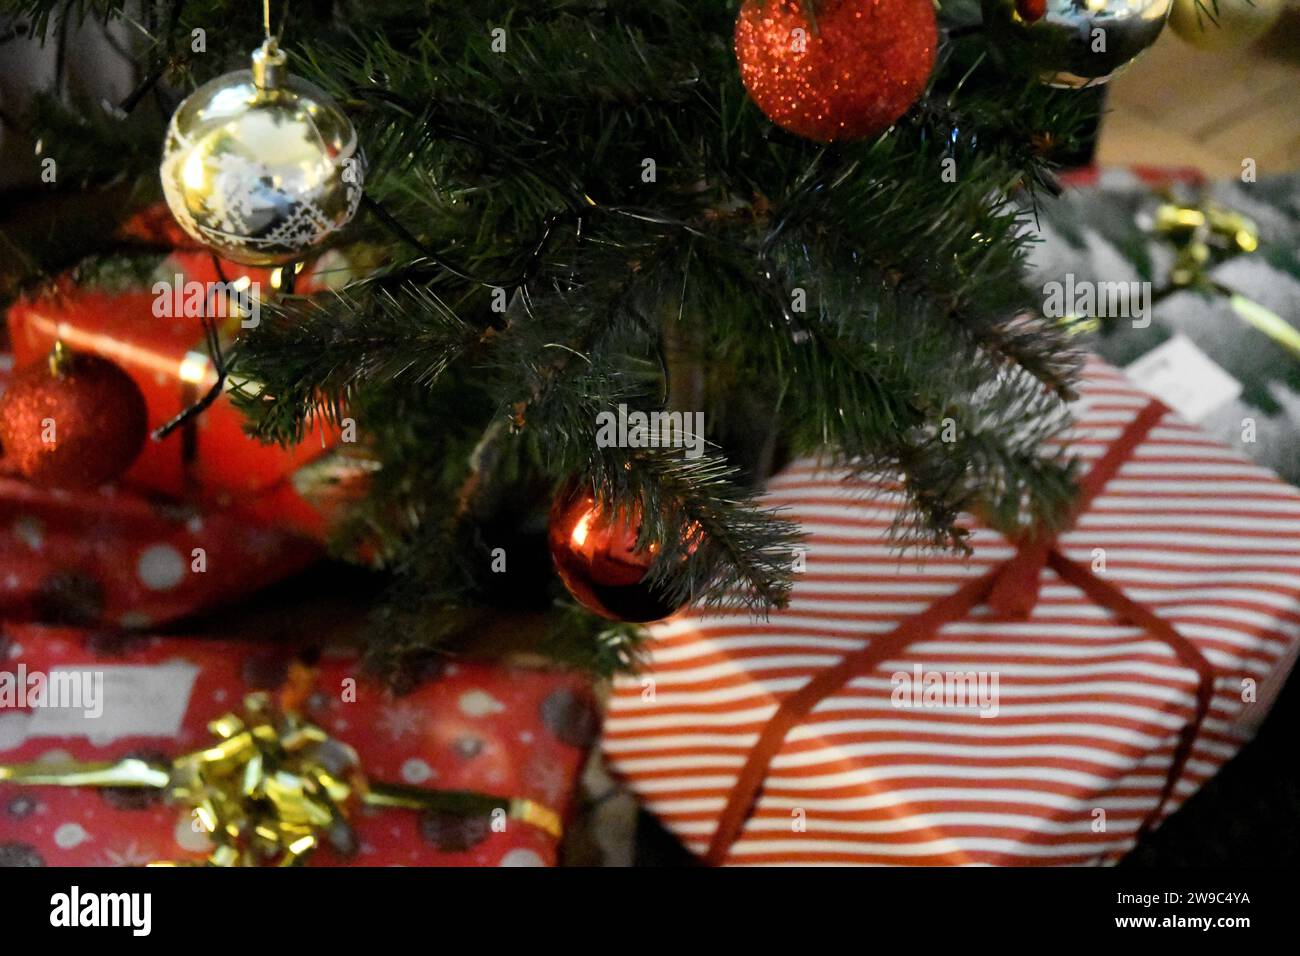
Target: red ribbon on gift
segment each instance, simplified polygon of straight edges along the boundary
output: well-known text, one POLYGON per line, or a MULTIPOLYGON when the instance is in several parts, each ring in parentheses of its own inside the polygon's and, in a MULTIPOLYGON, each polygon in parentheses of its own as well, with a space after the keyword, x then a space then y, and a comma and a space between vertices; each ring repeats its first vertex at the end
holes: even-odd
POLYGON ((1157 823, 1190 755, 1213 696, 1215 671, 1200 650, 1166 621, 1067 556, 1058 547, 1059 536, 1076 522, 1169 409, 1156 399, 1149 402, 1083 479, 1071 518, 1055 533, 1033 533, 1020 538, 1015 555, 920 613, 901 621, 893 631, 871 641, 868 646, 843 658, 837 665, 817 673, 806 685, 782 701, 750 753, 729 796, 704 859, 710 864, 721 864, 755 809, 771 764, 788 734, 819 704, 851 680, 865 674, 912 643, 929 638, 946 625, 957 621, 984 604, 1003 617, 1027 617, 1037 602, 1043 567, 1049 567, 1123 622, 1143 629, 1168 645, 1179 661, 1198 675, 1194 718, 1183 728, 1158 803, 1139 828, 1139 837, 1157 823))

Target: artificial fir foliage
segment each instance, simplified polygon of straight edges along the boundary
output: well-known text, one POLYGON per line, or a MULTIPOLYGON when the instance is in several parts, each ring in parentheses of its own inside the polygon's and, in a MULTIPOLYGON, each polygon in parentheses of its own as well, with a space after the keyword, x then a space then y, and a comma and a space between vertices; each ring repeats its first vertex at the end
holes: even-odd
MULTIPOLYGON (((630 664, 637 632, 578 611, 548 573, 544 521, 556 490, 576 479, 611 507, 642 515, 639 544, 655 547, 650 579, 671 605, 687 600, 764 610, 782 604, 790 587, 800 529, 761 505, 760 482, 776 457, 821 453, 855 473, 897 475, 908 506, 901 513, 898 543, 961 549, 965 510, 1007 530, 1026 520, 1052 527, 1071 501, 1074 469, 1064 453, 1044 443, 1063 429, 1078 363, 1067 329, 1039 317, 1040 299, 1021 279, 1033 223, 1014 200, 1052 201, 1054 159, 1075 150, 1095 104, 1074 91, 1051 89, 989 47, 975 3, 942 3, 935 68, 922 98, 887 132, 867 139, 823 145, 776 128, 745 95, 733 50, 736 0, 549 0, 449 3, 422 0, 292 1, 282 34, 291 69, 332 94, 352 120, 368 162, 360 213, 337 241, 362 244, 383 267, 334 293, 280 296, 225 356, 250 432, 265 441, 294 443, 313 420, 351 418, 383 465, 350 524, 395 576, 390 599, 377 609, 376 657, 397 675, 404 655, 454 645, 492 607, 527 597, 547 614, 539 647, 602 671, 630 664), (599 447, 598 415, 617 409, 703 412, 707 453, 688 459, 681 448, 599 447)), ((245 63, 261 39, 261 5, 248 0, 162 0, 142 5, 139 86, 122 105, 49 101, 10 123, 68 162, 67 183, 129 185, 140 202, 158 196, 157 163, 169 111, 198 84, 245 63)), ((62 17, 121 17, 130 5, 118 0, 8 0, 2 6, 53 38, 62 17)), ((81 235, 31 252, 33 282, 106 240, 81 235)))

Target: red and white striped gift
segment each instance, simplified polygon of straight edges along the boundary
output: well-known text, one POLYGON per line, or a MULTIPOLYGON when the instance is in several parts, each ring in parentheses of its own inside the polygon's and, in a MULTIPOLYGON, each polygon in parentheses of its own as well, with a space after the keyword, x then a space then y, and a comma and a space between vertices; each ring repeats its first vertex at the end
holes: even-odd
POLYGON ((603 745, 613 768, 672 831, 709 862, 735 864, 1081 864, 1113 862, 1222 766, 1244 744, 1249 724, 1289 669, 1300 634, 1300 493, 1201 434, 1108 367, 1094 361, 1088 369, 1072 438, 1086 475, 1074 525, 1055 539, 1018 545, 989 530, 975 530, 973 557, 900 558, 885 537, 896 507, 887 496, 800 462, 771 482, 768 502, 786 508, 808 533, 806 560, 789 608, 762 622, 745 615, 680 616, 653 628, 651 670, 615 683, 603 745), (997 694, 961 696, 963 675, 977 686, 997 694), (934 697, 906 694, 910 681, 934 688, 934 697))

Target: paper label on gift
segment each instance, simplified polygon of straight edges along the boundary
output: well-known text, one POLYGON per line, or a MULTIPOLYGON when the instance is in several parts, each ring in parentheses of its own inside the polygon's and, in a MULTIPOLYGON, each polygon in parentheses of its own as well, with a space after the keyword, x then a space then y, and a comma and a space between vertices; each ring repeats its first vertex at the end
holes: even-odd
POLYGON ((127 736, 152 736, 174 738, 179 734, 199 668, 193 664, 178 660, 152 666, 90 665, 78 668, 64 667, 50 669, 50 685, 78 689, 78 700, 49 701, 63 706, 38 706, 32 708, 26 737, 86 737, 98 746, 127 736))
POLYGON ((1173 337, 1126 367, 1125 372, 1134 383, 1154 395, 1189 422, 1198 422, 1224 404, 1238 397, 1244 389, 1238 381, 1201 351, 1189 338, 1180 334, 1173 337))

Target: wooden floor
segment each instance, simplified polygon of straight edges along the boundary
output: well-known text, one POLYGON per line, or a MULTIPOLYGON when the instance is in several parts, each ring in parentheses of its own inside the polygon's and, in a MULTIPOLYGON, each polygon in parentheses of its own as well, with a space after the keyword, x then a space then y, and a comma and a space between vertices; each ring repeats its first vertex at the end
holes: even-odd
POLYGON ((1300 10, 1293 5, 1268 36, 1242 50, 1207 52, 1190 45, 1167 29, 1152 49, 1112 82, 1097 155, 1099 165, 1192 166, 1211 176, 1239 176, 1244 158, 1254 158, 1259 176, 1300 168, 1300 10))

